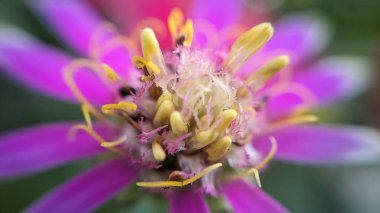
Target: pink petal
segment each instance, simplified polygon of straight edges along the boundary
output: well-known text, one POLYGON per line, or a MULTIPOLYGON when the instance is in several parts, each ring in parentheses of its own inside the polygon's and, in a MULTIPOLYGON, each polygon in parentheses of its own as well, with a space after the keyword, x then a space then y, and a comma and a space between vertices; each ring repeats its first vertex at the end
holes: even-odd
POLYGON ((317 54, 326 46, 329 39, 329 28, 326 22, 322 19, 318 17, 302 15, 288 15, 280 20, 274 27, 275 33, 273 37, 266 46, 267 50, 277 49, 281 49, 293 52, 303 61, 304 61, 317 54))
MULTIPOLYGON (((0 64, 9 75, 20 81, 35 90, 51 96, 66 100, 76 100, 64 81, 62 69, 71 62, 73 58, 54 48, 44 44, 38 41, 26 33, 20 30, 4 26, 0 28, 0 64)), ((115 97, 99 78, 97 75, 90 71, 82 70, 75 75, 75 80, 80 89, 90 102, 100 104, 112 102, 115 97)))
POLYGON ((278 143, 278 147, 275 158, 282 160, 294 162, 302 164, 326 164, 349 163, 356 163, 365 162, 378 159, 380 155, 380 136, 379 132, 373 129, 360 127, 346 126, 308 125, 285 128, 253 139, 253 146, 266 154, 270 147, 269 136, 275 137, 278 143))
POLYGON ((335 57, 332 57, 321 60, 304 72, 296 72, 296 75, 293 81, 304 85, 314 93, 319 104, 327 104, 335 101, 352 97, 358 94, 367 88, 370 84, 369 70, 367 61, 358 57, 350 57, 339 56, 335 57))
POLYGON ((201 0, 195 0, 191 8, 190 17, 196 20, 199 19, 210 22, 212 24, 219 30, 220 30, 228 26, 233 24, 237 24, 239 19, 240 19, 243 11, 243 3, 238 0, 209 0, 205 1, 201 0))
POLYGON ((119 159, 112 160, 97 166, 75 177, 47 194, 41 198, 25 211, 30 213, 49 212, 79 212, 90 212, 111 198, 116 194, 129 185, 136 177, 138 172, 137 168, 130 165, 126 159, 118 158, 119 159))
MULTIPOLYGON (((70 123, 62 123, 46 124, 24 129, 11 132, 0 136, 0 179, 9 178, 17 176, 25 175, 47 169, 52 167, 61 165, 72 161, 96 155, 107 150, 103 148, 98 143, 87 134, 82 132, 78 132, 75 141, 68 141, 68 135, 69 129, 77 123, 72 122, 70 123)), ((111 132, 103 125, 98 125, 94 128, 100 135, 115 138, 111 132)))
POLYGON ((75 50, 81 54, 86 55, 89 53, 90 41, 94 31, 103 21, 89 5, 85 1, 69 0, 39 0, 35 1, 29 1, 30 5, 35 11, 37 15, 41 16, 41 19, 49 24, 54 31, 69 45, 75 50))
POLYGON ((173 192, 173 193, 170 197, 170 212, 173 213, 208 213, 210 212, 206 202, 201 192, 196 191, 188 189, 182 189, 184 190, 180 190, 173 192))
POLYGON ((242 180, 232 180, 227 183, 224 187, 224 192, 226 197, 230 203, 234 210, 234 212, 241 213, 259 212, 266 213, 276 213, 289 212, 279 203, 263 191, 258 188, 251 185, 242 180))

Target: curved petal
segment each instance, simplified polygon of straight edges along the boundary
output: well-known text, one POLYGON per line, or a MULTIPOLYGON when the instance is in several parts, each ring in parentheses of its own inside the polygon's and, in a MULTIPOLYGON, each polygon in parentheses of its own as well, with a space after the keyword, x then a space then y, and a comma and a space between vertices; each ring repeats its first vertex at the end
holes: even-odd
MULTIPOLYGON (((70 141, 68 138, 69 129, 75 125, 75 123, 71 123, 58 123, 46 124, 11 132, 0 136, 0 179, 6 179, 31 173, 36 172, 76 160, 97 155, 107 150, 101 147, 100 147, 98 142, 97 142, 85 133, 79 131, 74 141, 70 141)), ((105 126, 97 125, 95 129, 100 135, 114 138, 105 126)))
POLYGON ((75 177, 52 191, 48 193, 26 210, 26 212, 32 213, 53 212, 79 212, 89 212, 102 204, 126 187, 135 179, 138 173, 138 169, 129 164, 126 159, 118 158, 119 159, 112 160, 97 166, 75 177))
MULTIPOLYGON (((65 83, 63 77, 62 69, 71 62, 73 58, 54 48, 44 44, 38 41, 23 31, 13 28, 5 26, 0 26, 0 65, 8 74, 30 87, 42 93, 62 99, 71 101, 75 100, 74 96, 65 83)), ((87 71, 80 71, 75 76, 75 80, 78 86, 90 102, 101 104, 111 102, 114 98, 112 94, 100 79, 94 73, 87 71)))
POLYGON ((275 33, 271 40, 265 45, 268 50, 277 49, 282 49, 287 50, 294 53, 300 57, 303 61, 317 54, 324 49, 328 42, 330 35, 330 31, 329 27, 326 22, 320 17, 304 15, 299 15, 291 14, 281 19, 275 26, 275 33))
POLYGON ((237 24, 239 19, 240 19, 243 11, 243 3, 238 0, 210 0, 206 1, 200 0, 195 0, 191 8, 189 16, 195 20, 200 19, 207 21, 214 25, 218 30, 220 30, 228 26, 233 24, 237 24))
POLYGON ((268 140, 269 135, 275 137, 278 143, 278 147, 275 158, 282 160, 294 162, 302 164, 326 164, 349 163, 359 163, 379 159, 380 155, 380 133, 373 129, 369 128, 346 126, 302 125, 281 129, 269 134, 258 137, 253 140, 253 146, 266 154, 270 148, 270 144, 268 140))
POLYGON ((174 191, 170 196, 170 212, 173 213, 208 213, 210 212, 206 202, 201 192, 193 191, 195 190, 185 189, 186 190, 182 190, 174 191))
POLYGON ((41 0, 33 1, 29 0, 29 4, 36 13, 36 15, 40 16, 43 21, 48 23, 51 27, 60 37, 62 39, 75 50, 81 54, 86 55, 89 53, 90 41, 95 29, 102 24, 102 20, 90 6, 85 1, 69 0, 62 1, 60 0, 41 0))
POLYGON ((369 62, 362 58, 351 56, 337 56, 335 57, 331 57, 321 60, 304 72, 297 72, 297 73, 293 81, 302 84, 311 90, 315 96, 319 104, 327 104, 339 100, 355 96, 370 86, 369 67, 368 68, 369 62))
POLYGON ((232 206, 235 212, 240 213, 258 212, 273 213, 284 213, 289 211, 285 209, 282 205, 268 195, 263 191, 258 188, 251 185, 247 183, 243 180, 232 180, 227 183, 223 188, 226 197, 232 206))

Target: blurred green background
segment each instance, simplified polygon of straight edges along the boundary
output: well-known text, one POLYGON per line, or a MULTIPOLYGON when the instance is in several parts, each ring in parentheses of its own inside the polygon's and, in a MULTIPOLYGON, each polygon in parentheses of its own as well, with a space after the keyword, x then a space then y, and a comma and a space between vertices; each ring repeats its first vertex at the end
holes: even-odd
MULTIPOLYGON (((292 211, 313 213, 326 212, 379 212, 380 206, 380 165, 376 165, 314 168, 275 162, 271 164, 270 169, 262 175, 263 188, 292 211)), ((315 0, 311 1, 303 0, 282 1, 282 5, 274 11, 278 17, 291 12, 317 11, 325 16, 334 28, 333 40, 323 54, 353 54, 369 57, 373 62, 380 61, 380 56, 375 54, 380 48, 380 0, 315 0)), ((0 74, 0 132, 11 130, 40 123, 60 121, 82 119, 80 108, 74 105, 50 99, 31 92, 0 74)), ((91 165, 91 159, 77 163, 68 165, 22 179, 0 183, 0 212, 16 212, 21 210, 37 198, 63 181, 91 165)), ((378 113, 379 104, 372 102, 380 93, 374 90, 352 100, 319 111, 323 121, 354 124, 376 125, 379 121, 374 118, 374 114, 378 113)), ((59 45, 55 39, 37 20, 28 10, 22 0, 0 0, 0 24, 4 22, 18 26, 47 42, 59 45)), ((97 211, 101 212, 157 212, 158 207, 164 212, 167 208, 166 203, 156 197, 144 195, 141 199, 126 204, 122 204, 116 201, 111 201, 97 211)), ((374 75, 379 72, 374 63, 374 75)), ((221 211, 216 207, 215 212, 221 211)))

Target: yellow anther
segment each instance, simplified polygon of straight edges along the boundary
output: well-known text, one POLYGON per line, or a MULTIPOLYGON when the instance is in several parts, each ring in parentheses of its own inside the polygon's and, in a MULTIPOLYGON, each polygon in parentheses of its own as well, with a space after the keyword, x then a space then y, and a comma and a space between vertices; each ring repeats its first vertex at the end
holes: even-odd
POLYGON ((239 178, 244 177, 249 175, 253 173, 258 186, 261 187, 261 183, 259 174, 259 170, 261 170, 264 166, 268 164, 271 159, 273 159, 274 156, 277 150, 277 142, 275 138, 274 137, 270 137, 269 139, 271 143, 271 148, 269 152, 265 158, 255 166, 252 168, 238 175, 239 178))
POLYGON ((275 130, 289 126, 305 123, 309 123, 318 121, 318 117, 314 115, 299 115, 292 117, 281 120, 270 124, 266 131, 266 132, 270 132, 275 130))
POLYGON ((172 95, 171 93, 166 91, 167 92, 163 92, 161 96, 158 99, 156 103, 156 109, 160 108, 158 107, 161 106, 162 103, 167 100, 172 101, 172 95))
POLYGON ((225 61, 224 60, 224 65, 228 67, 232 72, 236 72, 244 63, 248 59, 262 47, 272 36, 274 31, 272 26, 268 23, 262 23, 252 28, 243 34, 234 42, 228 55, 225 61))
POLYGON ((284 55, 282 55, 274 58, 264 65, 258 70, 250 76, 245 80, 245 84, 254 86, 254 89, 257 90, 264 86, 267 81, 271 78, 279 71, 289 64, 289 57, 284 55))
POLYGON ((212 130, 205 130, 197 133, 190 141, 190 145, 191 149, 193 149, 197 150, 205 147, 210 144, 218 137, 218 133, 212 130))
POLYGON ((172 112, 174 109, 174 105, 171 100, 166 100, 162 102, 162 103, 158 108, 156 113, 154 117, 153 124, 158 127, 169 123, 170 116, 172 112))
POLYGON ((207 167, 203 170, 194 176, 190 178, 183 181, 167 181, 147 182, 137 182, 136 185, 142 187, 156 188, 171 187, 183 187, 192 183, 203 177, 206 174, 222 166, 222 164, 221 163, 217 163, 207 167))
POLYGON ((169 30, 173 39, 176 39, 177 36, 180 28, 183 24, 184 20, 184 18, 183 14, 181 10, 177 8, 174 8, 171 12, 168 18, 168 24, 169 30))
POLYGON ((132 62, 138 69, 142 69, 147 72, 142 76, 142 80, 146 81, 151 79, 152 77, 152 76, 160 74, 160 70, 156 64, 152 61, 148 61, 143 58, 139 56, 135 56, 132 58, 132 62))
POLYGON ((180 112, 176 111, 175 111, 171 113, 170 118, 170 124, 172 131, 175 134, 173 135, 179 136, 183 134, 188 132, 188 128, 185 122, 184 121, 182 116, 180 112))
POLYGON ((185 35, 185 39, 186 38, 183 44, 184 46, 189 47, 190 47, 194 36, 194 29, 193 22, 191 20, 187 20, 185 25, 182 30, 183 35, 185 35))
POLYGON ((152 152, 155 159, 160 162, 164 161, 166 157, 166 154, 163 148, 160 144, 157 139, 152 142, 152 152))
POLYGON ((103 105, 101 109, 103 113, 109 115, 113 115, 116 109, 128 112, 135 111, 137 110, 137 106, 136 104, 131 102, 126 102, 122 101, 117 104, 109 104, 103 105))
POLYGON ((217 118, 216 122, 219 122, 215 129, 215 131, 219 133, 223 133, 230 125, 232 121, 236 118, 237 114, 237 112, 236 111, 232 109, 228 109, 221 112, 217 118))
POLYGON ((83 130, 86 132, 98 142, 99 142, 101 146, 106 148, 117 153, 121 155, 123 155, 125 154, 113 146, 119 145, 127 139, 126 135, 117 140, 113 141, 106 141, 97 133, 92 129, 85 125, 83 125, 79 124, 72 127, 69 132, 69 139, 72 140, 73 140, 78 130, 83 130))
POLYGON ((93 128, 92 125, 90 113, 89 114, 90 108, 89 109, 88 105, 84 104, 81 104, 83 105, 81 106, 84 117, 88 127, 91 129, 93 128))
POLYGON ((109 80, 113 81, 120 80, 120 78, 117 74, 111 67, 106 64, 105 65, 103 62, 102 67, 106 74, 106 76, 109 80))
POLYGON ((227 136, 221 138, 215 142, 205 147, 204 150, 207 156, 207 160, 210 162, 214 162, 220 159, 226 154, 230 147, 232 143, 232 141, 231 137, 227 136))
POLYGON ((107 148, 114 147, 123 143, 128 139, 127 136, 122 136, 122 137, 114 141, 109 142, 105 141, 101 143, 101 146, 107 148))
POLYGON ((162 53, 157 39, 152 29, 148 28, 146 28, 142 30, 141 35, 141 40, 142 52, 144 57, 146 61, 154 61, 152 62, 162 61, 163 59, 162 53))

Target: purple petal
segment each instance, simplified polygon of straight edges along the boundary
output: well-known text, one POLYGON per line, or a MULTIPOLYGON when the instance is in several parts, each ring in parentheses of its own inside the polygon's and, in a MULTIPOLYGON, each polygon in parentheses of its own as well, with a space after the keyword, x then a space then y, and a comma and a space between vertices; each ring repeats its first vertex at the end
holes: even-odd
POLYGON ((75 177, 44 196, 25 211, 28 212, 33 213, 46 212, 79 212, 89 212, 102 204, 126 187, 136 178, 138 172, 137 168, 130 165, 126 159, 118 158, 119 159, 112 160, 97 166, 75 177))
POLYGON ((356 57, 347 57, 341 56, 339 57, 332 57, 324 59, 320 61, 304 72, 298 72, 293 81, 304 85, 314 93, 319 104, 327 104, 339 100, 355 96, 356 95, 364 90, 370 85, 369 76, 368 62, 363 59, 356 57))
POLYGON ((259 212, 266 213, 276 213, 289 212, 279 203, 263 191, 256 187, 250 185, 243 180, 234 180, 227 183, 224 187, 224 192, 228 200, 232 206, 234 210, 234 212, 241 213, 259 212))
POLYGON ((303 126, 297 126, 281 129, 272 133, 255 138, 252 143, 254 147, 267 153, 270 148, 268 137, 272 136, 276 138, 278 144, 278 148, 276 153, 275 158, 282 160, 305 164, 328 164, 365 162, 378 159, 380 155, 380 136, 379 132, 371 128, 367 128, 348 126, 340 126, 307 125, 303 126))
POLYGON ((269 99, 267 104, 268 116, 272 119, 278 119, 282 117, 290 115, 296 112, 296 110, 301 108, 305 106, 305 100, 304 100, 296 94, 288 92, 284 92, 284 93, 279 94, 269 99))
POLYGON ((30 6, 35 10, 37 15, 41 16, 42 20, 47 22, 56 33, 68 44, 75 50, 84 55, 89 54, 90 41, 94 31, 102 22, 102 20, 90 6, 85 1, 71 0, 39 0, 35 1, 30 1, 30 6))
MULTIPOLYGON (((0 29, 0 64, 8 74, 30 87, 38 91, 51 96, 66 100, 76 100, 64 81, 63 76, 62 69, 74 59, 58 50, 42 43, 38 41, 23 31, 16 29, 2 26, 0 29)), ((114 97, 110 91, 99 78, 92 71, 82 70, 75 75, 75 81, 82 92, 90 102, 100 104, 112 102, 114 97)))
POLYGON ((192 10, 190 13, 190 18, 194 18, 195 20, 200 19, 207 21, 213 24, 216 28, 220 30, 232 24, 236 24, 241 17, 243 10, 242 4, 240 1, 232 0, 210 0, 206 1, 200 0, 196 0, 193 4, 192 10))
MULTIPOLYGON (((26 175, 30 173, 36 172, 76 160, 96 155, 107 150, 103 148, 98 143, 87 134, 83 132, 78 132, 74 141, 68 141, 68 135, 69 129, 77 123, 63 123, 47 124, 33 127, 11 132, 0 136, 0 179, 9 178, 16 176, 26 175)), ((108 131, 104 125, 98 125, 94 128, 100 135, 109 137, 114 139, 112 133, 108 131)))
POLYGON ((173 192, 173 193, 170 197, 170 212, 173 213, 208 213, 210 212, 206 202, 201 192, 196 191, 188 189, 184 189, 186 190, 180 190, 173 192))
POLYGON ((311 16, 301 15, 288 15, 279 21, 275 26, 275 33, 273 37, 266 46, 267 49, 280 49, 287 50, 293 52, 299 56, 303 60, 308 59, 313 56, 319 53, 326 45, 329 39, 329 29, 326 22, 320 18, 315 17, 311 16))

